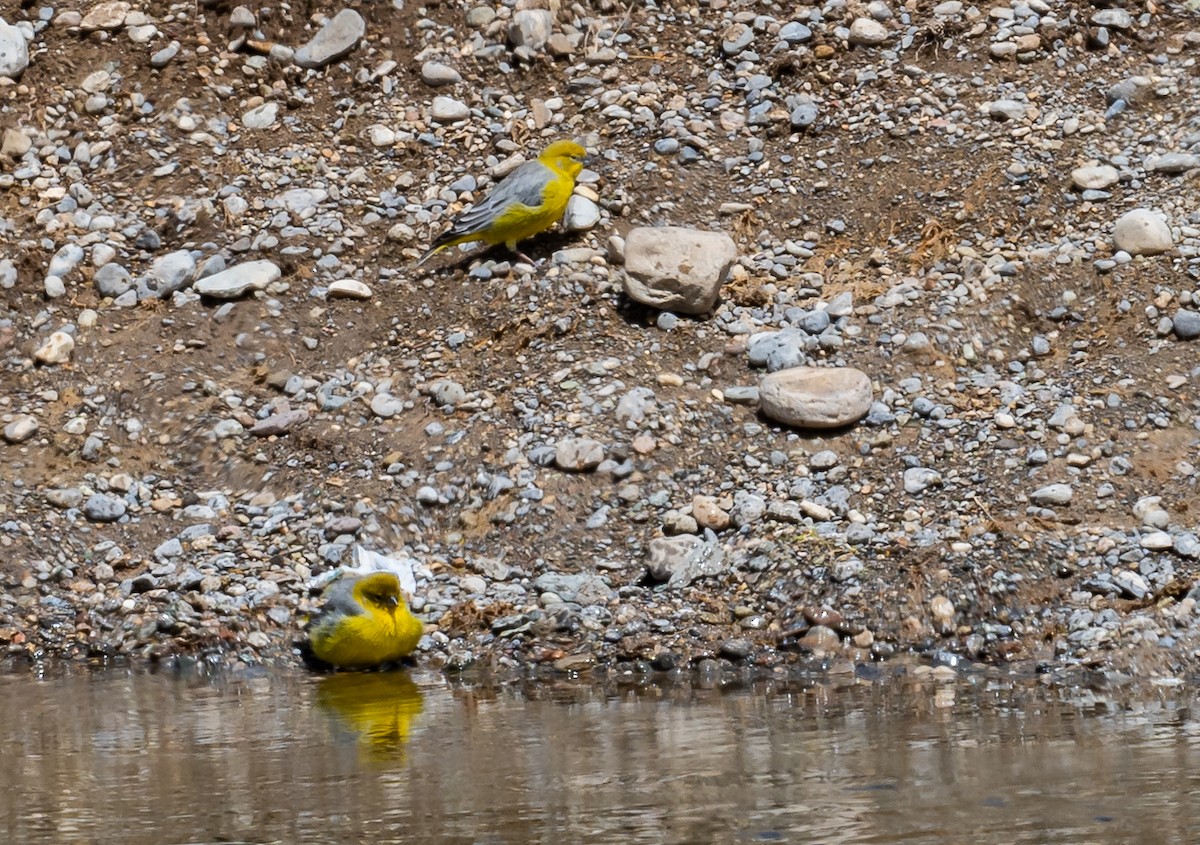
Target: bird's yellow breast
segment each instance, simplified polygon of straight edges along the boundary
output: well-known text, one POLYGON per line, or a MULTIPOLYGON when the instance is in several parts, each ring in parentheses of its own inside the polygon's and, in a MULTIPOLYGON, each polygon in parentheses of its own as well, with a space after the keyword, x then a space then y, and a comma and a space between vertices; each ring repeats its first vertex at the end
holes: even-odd
POLYGON ((313 654, 330 665, 352 668, 364 668, 398 660, 412 653, 423 632, 423 626, 403 604, 392 611, 366 604, 361 614, 342 617, 314 630, 311 635, 313 654))
POLYGON ((497 217, 485 240, 492 244, 506 243, 510 246, 548 229, 562 218, 574 187, 574 180, 567 175, 559 173, 544 186, 542 193, 542 203, 538 206, 532 207, 521 204, 513 204, 497 217))

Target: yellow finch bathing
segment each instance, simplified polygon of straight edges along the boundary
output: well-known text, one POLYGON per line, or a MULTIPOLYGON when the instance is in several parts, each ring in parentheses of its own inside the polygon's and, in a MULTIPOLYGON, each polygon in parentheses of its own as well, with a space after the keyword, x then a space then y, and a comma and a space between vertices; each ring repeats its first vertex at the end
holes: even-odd
POLYGON ((504 244, 521 259, 531 263, 535 263, 517 249, 517 243, 545 230, 561 219, 586 156, 586 150, 573 140, 560 140, 547 146, 535 160, 521 164, 499 183, 479 202, 456 217, 451 228, 438 238, 418 262, 418 267, 435 253, 452 246, 482 240, 490 245, 504 244))
POLYGON ((313 655, 322 661, 336 667, 351 668, 367 668, 398 660, 412 653, 423 633, 423 625, 410 611, 403 597, 398 578, 391 572, 377 572, 365 576, 344 578, 334 582, 325 592, 326 602, 320 614, 310 626, 309 635, 313 655))

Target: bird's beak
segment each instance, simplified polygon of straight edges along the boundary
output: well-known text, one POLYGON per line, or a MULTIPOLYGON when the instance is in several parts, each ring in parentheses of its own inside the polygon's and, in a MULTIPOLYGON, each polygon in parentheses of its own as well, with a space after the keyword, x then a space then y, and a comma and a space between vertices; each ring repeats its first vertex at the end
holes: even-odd
POLYGON ((386 602, 389 607, 394 610, 398 607, 399 601, 399 596, 388 596, 386 602))

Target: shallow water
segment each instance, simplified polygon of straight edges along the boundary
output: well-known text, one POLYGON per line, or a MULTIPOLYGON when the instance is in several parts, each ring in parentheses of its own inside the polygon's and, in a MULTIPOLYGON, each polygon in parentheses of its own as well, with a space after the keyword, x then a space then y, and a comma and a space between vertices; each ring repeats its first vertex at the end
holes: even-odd
POLYGON ((728 692, 677 687, 626 688, 540 684, 517 689, 450 683, 440 675, 372 674, 183 678, 167 674, 0 675, 0 828, 7 843, 178 845, 185 843, 679 843, 744 842, 1016 845, 1020 843, 1200 843, 1200 726, 1185 695, 1151 691, 1122 706, 1092 693, 918 680, 792 684, 728 692))

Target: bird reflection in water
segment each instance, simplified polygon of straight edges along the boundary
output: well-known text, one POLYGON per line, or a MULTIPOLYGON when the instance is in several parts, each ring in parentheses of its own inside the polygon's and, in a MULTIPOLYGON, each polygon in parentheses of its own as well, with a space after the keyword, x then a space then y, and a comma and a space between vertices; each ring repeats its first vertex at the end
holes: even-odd
POLYGON ((315 696, 317 707, 335 718, 338 725, 356 736, 360 749, 369 757, 375 759, 403 759, 405 747, 424 707, 423 694, 407 674, 402 672, 380 672, 376 673, 339 673, 320 678, 315 696))

